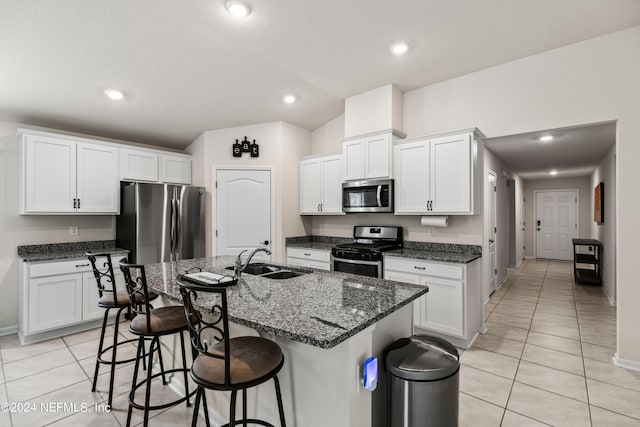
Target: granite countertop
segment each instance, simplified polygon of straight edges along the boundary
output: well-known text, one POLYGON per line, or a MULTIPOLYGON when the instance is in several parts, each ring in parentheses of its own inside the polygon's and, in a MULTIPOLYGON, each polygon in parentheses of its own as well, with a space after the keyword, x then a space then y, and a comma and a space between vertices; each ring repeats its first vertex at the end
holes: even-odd
MULTIPOLYGON (((481 257, 481 246, 476 245, 456 244, 424 242, 404 241, 403 248, 390 251, 384 252, 384 256, 410 258, 435 261, 467 264, 481 257)), ((322 236, 302 236, 296 237, 286 238, 286 247, 294 247, 329 250, 336 245, 340 244, 353 242, 353 238, 346 238, 322 236)))
POLYGON ((341 244, 353 242, 353 238, 330 237, 326 236, 302 236, 298 237, 294 237, 286 238, 285 243, 286 247, 294 247, 323 250, 330 250, 335 246, 341 244))
POLYGON ((111 240, 107 241, 95 241, 33 245, 17 246, 18 256, 25 262, 30 262, 53 261, 69 259, 80 259, 85 258, 86 251, 103 252, 107 252, 113 255, 121 254, 126 255, 129 251, 115 246, 115 241, 111 240))
POLYGON ((403 248, 384 252, 384 257, 399 257, 443 262, 467 264, 481 257, 481 255, 479 254, 467 252, 456 252, 438 251, 403 248))
MULTIPOLYGON (((295 268, 294 270, 310 272, 304 275, 284 280, 275 280, 243 273, 237 284, 227 288, 229 319, 234 322, 266 333, 323 348, 332 348, 414 300, 428 291, 428 287, 336 272, 295 268)), ((170 299, 182 303, 175 277, 179 274, 199 268, 205 271, 228 275, 230 271, 224 268, 234 264, 234 256, 221 256, 212 258, 202 258, 166 263, 149 264, 145 266, 148 286, 170 299)), ((198 308, 208 312, 217 297, 199 292, 197 303, 198 308)))

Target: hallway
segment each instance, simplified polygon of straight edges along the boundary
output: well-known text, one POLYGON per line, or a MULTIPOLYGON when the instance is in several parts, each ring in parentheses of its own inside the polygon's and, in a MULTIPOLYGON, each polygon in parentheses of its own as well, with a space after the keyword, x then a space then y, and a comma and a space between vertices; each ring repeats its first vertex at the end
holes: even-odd
POLYGON ((512 270, 502 287, 495 292, 485 306, 487 333, 479 336, 472 348, 464 352, 461 357, 460 400, 460 426, 536 426, 540 425, 569 426, 640 426, 640 373, 616 367, 611 360, 616 350, 616 308, 610 304, 601 288, 573 284, 571 262, 525 260, 519 268, 512 270))

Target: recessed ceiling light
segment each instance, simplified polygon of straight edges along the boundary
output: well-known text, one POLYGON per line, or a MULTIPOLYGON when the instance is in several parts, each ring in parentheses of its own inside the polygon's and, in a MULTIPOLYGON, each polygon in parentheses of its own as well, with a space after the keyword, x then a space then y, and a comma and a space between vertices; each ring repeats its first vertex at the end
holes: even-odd
POLYGON ((556 170, 551 170, 549 173, 549 175, 557 175, 558 173, 558 171, 556 170))
POLYGON ((391 46, 391 50, 393 54, 398 55, 402 55, 406 53, 408 51, 409 47, 407 43, 403 42, 399 42, 391 46))
POLYGON ((291 104, 295 102, 296 102, 297 99, 295 95, 291 94, 290 94, 283 96, 283 102, 287 104, 291 104))
POLYGON ((116 89, 106 89, 104 92, 107 97, 112 100, 122 100, 125 98, 125 94, 123 91, 116 89))
POLYGON ((230 1, 226 2, 225 6, 227 10, 231 15, 235 17, 242 18, 248 16, 251 12, 250 6, 240 1, 234 1, 230 1))
POLYGON ((544 135, 546 136, 541 136, 539 139, 539 141, 546 142, 553 140, 555 138, 551 135, 544 135))

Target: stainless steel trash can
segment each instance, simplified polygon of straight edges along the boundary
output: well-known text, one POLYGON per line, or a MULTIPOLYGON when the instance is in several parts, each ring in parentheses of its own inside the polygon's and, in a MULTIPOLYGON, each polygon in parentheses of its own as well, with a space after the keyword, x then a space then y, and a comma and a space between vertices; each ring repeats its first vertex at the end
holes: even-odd
POLYGON ((391 344, 385 351, 385 364, 389 381, 388 396, 388 425, 392 427, 458 426, 459 378, 459 354, 456 348, 446 340, 437 337, 424 335, 415 335, 408 338, 403 338, 391 344))

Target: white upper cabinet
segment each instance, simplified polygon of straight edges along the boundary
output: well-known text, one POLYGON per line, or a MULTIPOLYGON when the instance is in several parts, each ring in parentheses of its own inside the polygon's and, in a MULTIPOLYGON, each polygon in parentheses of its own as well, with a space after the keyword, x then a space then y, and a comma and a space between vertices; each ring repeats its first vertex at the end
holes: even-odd
POLYGON ((148 149, 78 137, 26 129, 18 129, 20 140, 20 213, 48 215, 69 214, 110 215, 119 213, 119 180, 158 182, 181 184, 191 184, 191 155, 148 149))
POLYGON ((350 180, 384 178, 391 177, 391 131, 386 133, 347 140, 343 142, 343 151, 345 158, 345 167, 344 180, 350 180))
POLYGON ((343 215, 342 208, 342 183, 343 159, 342 155, 327 155, 323 156, 315 156, 311 158, 307 158, 300 161, 300 214, 307 215, 343 215))
POLYGON ((112 147, 40 135, 23 135, 21 151, 21 199, 21 214, 51 214, 72 213, 95 214, 117 214, 119 209, 118 186, 118 164, 117 149, 112 147))
POLYGON ((128 181, 139 181, 182 184, 191 184, 191 156, 175 154, 166 154, 156 151, 140 149, 126 148, 120 149, 120 179, 128 181))
POLYGON ((477 200, 480 180, 477 176, 478 139, 472 130, 435 137, 426 137, 397 142, 393 148, 395 179, 395 213, 410 215, 445 214, 452 215, 475 214, 477 209, 477 200))
POLYGON ((79 143, 77 147, 77 212, 90 213, 117 213, 119 209, 118 164, 118 151, 115 147, 83 143, 79 143))
POLYGON ((447 136, 430 139, 430 187, 431 211, 439 213, 472 213, 474 209, 473 202, 473 181, 472 172, 474 168, 472 161, 472 134, 464 134, 447 136))
POLYGON ((143 181, 158 182, 159 178, 159 155, 151 151, 131 149, 120 149, 120 176, 122 180, 143 181))
POLYGON ((395 201, 395 214, 413 214, 425 211, 428 203, 430 191, 429 184, 429 142, 425 139, 395 145, 393 153, 394 159, 394 175, 395 183, 394 187, 395 201))
POLYGON ((191 184, 191 157, 172 155, 168 155, 162 154, 160 157, 161 171, 160 178, 161 182, 181 184, 191 184))
POLYGON ((64 213, 72 213, 76 211, 76 142, 37 135, 24 137, 21 146, 22 163, 21 180, 21 213, 45 213, 49 212, 64 213))

